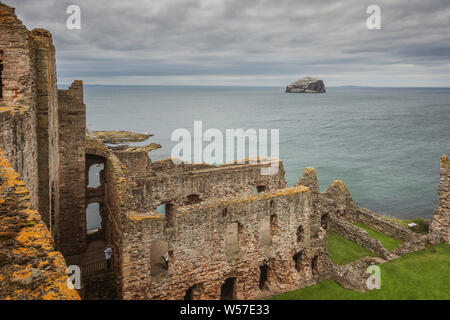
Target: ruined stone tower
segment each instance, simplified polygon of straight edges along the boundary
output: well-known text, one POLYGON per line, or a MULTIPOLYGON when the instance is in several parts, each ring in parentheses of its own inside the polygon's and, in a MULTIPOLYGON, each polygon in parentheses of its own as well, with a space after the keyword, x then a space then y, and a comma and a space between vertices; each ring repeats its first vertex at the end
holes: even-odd
POLYGON ((55 238, 57 248, 65 254, 75 254, 83 251, 85 246, 85 212, 84 197, 85 183, 84 179, 85 113, 82 91, 82 83, 77 81, 67 90, 57 90, 55 51, 50 33, 42 29, 35 29, 30 32, 16 16, 13 8, 0 3, 0 53, 1 77, 0 120, 1 124, 0 145, 7 158, 11 161, 13 168, 21 174, 30 192, 32 208, 37 209, 55 238))

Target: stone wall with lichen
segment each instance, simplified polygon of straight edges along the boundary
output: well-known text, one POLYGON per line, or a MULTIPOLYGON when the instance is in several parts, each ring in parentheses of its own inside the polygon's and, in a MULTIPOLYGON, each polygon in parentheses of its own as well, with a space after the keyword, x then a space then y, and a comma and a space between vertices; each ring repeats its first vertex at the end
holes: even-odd
POLYGON ((440 183, 438 188, 439 202, 437 207, 434 212, 430 228, 429 240, 433 243, 443 242, 450 243, 450 160, 446 155, 442 155, 440 162, 440 183))
POLYGON ((55 251, 54 244, 49 231, 37 211, 31 209, 30 196, 24 182, 20 178, 19 174, 12 168, 11 164, 0 150, 0 299, 65 299, 79 299, 78 293, 73 289, 67 288, 67 281, 66 264, 61 253, 55 251))
POLYGON ((154 162, 148 175, 128 176, 131 190, 140 211, 153 210, 160 204, 170 203, 176 205, 190 204, 189 196, 194 196, 199 201, 221 198, 228 195, 252 195, 258 186, 267 191, 285 188, 286 184, 284 168, 282 162, 274 159, 279 169, 275 174, 269 175, 262 174, 262 170, 271 166, 272 162, 266 164, 262 163, 252 164, 230 164, 219 166, 215 166, 204 164, 180 164, 176 165, 169 159, 167 160, 154 162))
MULTIPOLYGON (((89 164, 91 158, 102 160, 104 164, 103 181, 103 185, 98 187, 99 189, 103 188, 102 203, 105 209, 102 218, 102 226, 105 239, 113 250, 113 266, 117 284, 118 296, 122 296, 123 280, 123 273, 129 266, 122 256, 122 252, 126 250, 123 238, 124 229, 128 220, 126 216, 129 211, 134 208, 134 203, 128 185, 125 174, 126 168, 112 151, 105 146, 101 141, 88 134, 86 137, 86 159, 89 164)), ((88 194, 90 188, 87 188, 88 194)))
POLYGON ((0 146, 15 170, 19 172, 26 183, 31 195, 31 204, 33 208, 38 209, 38 189, 36 111, 36 89, 34 84, 35 78, 33 39, 31 34, 16 16, 13 8, 0 3, 0 54, 3 68, 2 77, 2 98, 0 98, 0 146))
POLYGON ((123 298, 128 299, 183 299, 190 288, 195 288, 195 294, 197 299, 220 299, 221 287, 227 278, 235 278, 234 298, 243 299, 261 298, 312 284, 330 277, 331 264, 326 249, 326 231, 320 227, 320 217, 313 212, 311 191, 307 187, 299 186, 254 195, 216 199, 175 209, 172 216, 155 213, 129 213, 124 233, 123 253, 124 269, 123 298), (162 241, 167 243, 169 255, 169 265, 167 270, 160 274, 152 276, 152 270, 158 262, 158 257, 152 256, 152 244, 162 241), (238 250, 231 254, 227 252, 227 228, 236 222, 237 226, 238 250), (267 280, 262 289, 260 285, 261 266, 267 267, 267 280), (263 227, 270 233, 270 242, 263 242, 263 227))

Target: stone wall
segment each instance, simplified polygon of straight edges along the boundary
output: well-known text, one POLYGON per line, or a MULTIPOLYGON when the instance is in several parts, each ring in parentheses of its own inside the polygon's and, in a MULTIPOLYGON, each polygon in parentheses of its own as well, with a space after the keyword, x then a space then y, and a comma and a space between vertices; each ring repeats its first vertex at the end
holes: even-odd
POLYGON ((405 227, 376 214, 365 208, 357 207, 355 214, 356 221, 360 222, 366 225, 371 228, 386 234, 392 237, 405 241, 409 241, 416 236, 412 231, 405 227))
POLYGON ((365 257, 361 259, 344 265, 334 265, 334 269, 333 280, 337 282, 341 286, 344 288, 361 292, 365 292, 369 290, 367 286, 367 281, 370 275, 367 271, 367 268, 372 265, 378 265, 387 261, 377 257, 365 257))
POLYGON ((105 239, 109 244, 113 251, 113 265, 118 292, 117 293, 118 297, 122 295, 123 279, 122 273, 129 267, 126 261, 122 258, 122 253, 124 249, 123 230, 127 220, 126 215, 128 211, 134 207, 133 202, 124 171, 126 169, 117 157, 99 140, 87 134, 86 139, 86 154, 87 158, 94 156, 104 158, 105 166, 103 176, 103 202, 105 210, 102 219, 102 226, 105 239))
POLYGON ((86 245, 86 219, 85 190, 86 186, 85 177, 86 164, 85 149, 86 143, 85 139, 86 135, 86 110, 83 101, 83 90, 81 81, 75 81, 68 90, 58 90, 59 118, 59 133, 60 137, 59 144, 58 200, 56 203, 55 214, 55 231, 57 248, 65 255, 74 255, 84 252, 86 245))
POLYGON ((35 83, 36 87, 37 109, 36 117, 38 174, 39 184, 39 211, 45 223, 50 226, 51 199, 56 197, 53 193, 56 192, 58 166, 58 159, 53 156, 58 153, 58 127, 57 123, 58 119, 57 111, 58 105, 57 96, 56 73, 55 50, 52 41, 52 36, 48 31, 41 29, 35 29, 31 32, 34 55, 34 63, 36 71, 36 78, 35 83))
POLYGON ((284 169, 281 161, 279 161, 279 169, 277 173, 273 175, 261 175, 261 168, 270 166, 270 164, 243 164, 217 166, 205 165, 186 165, 182 164, 173 166, 172 161, 168 160, 162 163, 167 167, 167 170, 156 170, 162 164, 158 162, 153 163, 151 172, 146 176, 128 176, 133 195, 138 205, 139 210, 143 211, 148 210, 154 210, 159 204, 170 203, 177 205, 183 205, 189 203, 188 196, 195 195, 201 202, 210 199, 223 197, 227 195, 250 195, 254 193, 257 186, 260 186, 267 191, 279 189, 286 187, 286 182, 284 176, 284 169))
POLYGON ((62 255, 54 249, 53 241, 47 228, 37 211, 30 209, 30 197, 24 183, 0 150, 0 299, 52 299, 80 299, 76 290, 67 288, 67 281, 66 264, 62 255))
POLYGON ((443 242, 450 243, 450 161, 446 155, 442 155, 440 162, 440 183, 438 188, 439 202, 437 207, 433 215, 432 221, 430 226, 430 230, 429 241, 433 243, 443 242))
POLYGON ((326 231, 320 228, 320 217, 313 213, 311 192, 307 187, 299 186, 248 196, 208 201, 175 209, 172 217, 154 213, 140 214, 135 212, 128 214, 129 221, 124 232, 123 255, 124 266, 123 287, 123 298, 128 299, 183 299, 190 287, 194 292, 197 299, 219 299, 222 285, 228 278, 235 278, 234 297, 240 299, 258 298, 292 290, 315 283, 331 276, 331 263, 326 251, 326 231), (167 242, 169 257, 169 268, 158 275, 152 275, 152 268, 156 268, 159 260, 152 255, 152 245, 158 241, 167 242), (233 254, 228 252, 227 228, 237 222, 238 249, 233 254), (267 280, 261 290, 260 286, 260 276, 263 265, 267 270, 267 280), (265 227, 271 236, 271 241, 262 244, 263 231, 265 227), (270 226, 263 225, 263 221, 270 221, 270 226), (300 225, 302 232, 298 233, 300 225))
POLYGON ((37 144, 36 129, 36 90, 34 84, 35 75, 33 42, 31 34, 16 16, 13 8, 0 3, 0 54, 3 66, 2 79, 2 98, 0 98, 0 146, 15 170, 21 174, 30 192, 32 208, 37 209, 39 201, 38 196, 37 144))
POLYGON ((127 176, 146 176, 151 171, 152 163, 149 157, 148 152, 142 151, 144 152, 133 152, 115 151, 114 153, 127 168, 127 176))
POLYGON ((385 248, 380 241, 377 240, 370 237, 366 231, 344 220, 338 219, 332 217, 329 221, 329 228, 337 233, 343 237, 375 253, 379 256, 385 259, 391 259, 394 255, 385 248))

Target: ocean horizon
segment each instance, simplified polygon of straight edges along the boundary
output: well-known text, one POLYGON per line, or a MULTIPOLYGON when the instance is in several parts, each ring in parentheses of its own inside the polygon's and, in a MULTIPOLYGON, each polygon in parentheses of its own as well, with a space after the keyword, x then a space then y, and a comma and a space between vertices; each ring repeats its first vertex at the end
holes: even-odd
POLYGON ((449 154, 450 143, 445 133, 450 122, 450 88, 394 88, 343 86, 336 87, 330 86, 325 94, 286 94, 283 87, 213 86, 136 86, 86 85, 84 93, 87 110, 87 126, 89 130, 125 130, 155 134, 149 141, 162 144, 163 148, 149 153, 153 162, 171 156, 171 148, 177 143, 170 140, 171 133, 178 128, 185 128, 193 132, 194 121, 203 120, 203 131, 210 128, 224 130, 230 128, 280 129, 280 156, 286 171, 286 179, 290 187, 297 181, 305 167, 315 167, 317 171, 321 191, 325 191, 331 182, 338 179, 344 181, 357 203, 376 212, 399 218, 431 217, 437 202, 437 187, 439 183, 439 161, 441 154, 449 154))

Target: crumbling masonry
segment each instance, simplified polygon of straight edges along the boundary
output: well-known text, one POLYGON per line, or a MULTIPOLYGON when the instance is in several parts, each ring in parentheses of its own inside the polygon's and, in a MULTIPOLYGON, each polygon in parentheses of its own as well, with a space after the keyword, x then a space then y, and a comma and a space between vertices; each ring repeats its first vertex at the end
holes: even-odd
POLYGON ((236 163, 219 166, 186 163, 176 164, 170 159, 152 162, 147 154, 153 147, 109 147, 93 134, 86 132, 86 108, 83 101, 83 84, 77 80, 66 90, 57 90, 55 53, 50 32, 40 29, 29 31, 17 18, 13 9, 0 3, 0 73, 1 84, 0 107, 0 162, 0 298, 43 298, 64 299, 79 298, 76 292, 64 289, 66 265, 60 253, 69 261, 85 252, 92 238, 87 232, 86 207, 98 202, 102 223, 97 235, 113 248, 113 268, 118 297, 126 299, 250 299, 266 297, 313 284, 331 277, 347 289, 364 290, 366 265, 383 262, 422 248, 426 242, 449 241, 449 160, 444 156, 441 161, 440 201, 431 225, 429 237, 419 235, 355 204, 343 182, 334 181, 325 192, 320 193, 315 170, 308 167, 294 187, 287 187, 282 162, 273 158, 269 163, 236 163), (369 258, 343 266, 332 264, 327 251, 327 228, 378 254, 379 258, 369 258), (353 223, 358 221, 404 241, 395 251, 389 251, 353 223), (89 168, 97 164, 102 166, 99 186, 89 185, 89 168), (279 171, 272 175, 261 175, 261 168, 270 166, 273 161, 278 161, 279 171), (167 251, 169 257, 167 267, 160 259, 167 251), (24 181, 9 178, 16 171, 24 181), (9 230, 13 222, 16 227, 14 233, 9 230))

